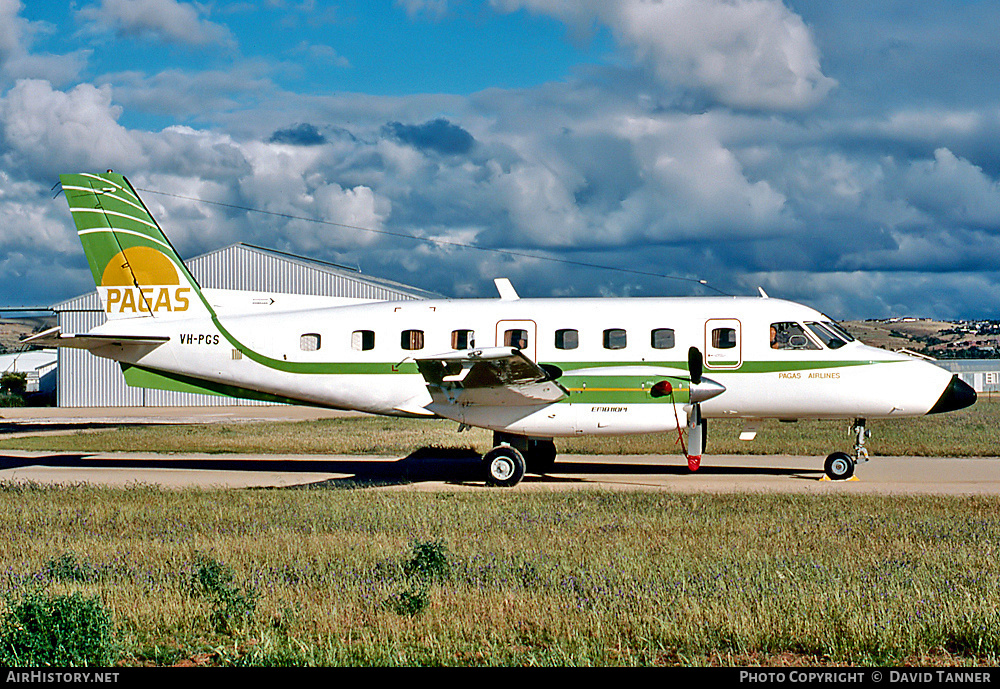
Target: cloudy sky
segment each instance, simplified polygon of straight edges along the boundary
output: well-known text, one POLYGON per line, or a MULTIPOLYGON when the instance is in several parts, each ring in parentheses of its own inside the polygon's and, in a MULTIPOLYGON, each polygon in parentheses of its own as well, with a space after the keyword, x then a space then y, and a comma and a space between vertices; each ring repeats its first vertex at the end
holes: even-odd
POLYGON ((760 285, 772 296, 804 302, 841 319, 904 315, 1000 318, 1000 4, 994 1, 718 0, 300 0, 183 2, 179 0, 0 1, 0 306, 49 304, 94 289, 64 199, 52 197, 59 173, 114 169, 129 177, 183 256, 190 257, 241 241, 332 261, 452 296, 493 296, 493 277, 509 276, 522 296, 755 294, 760 285))

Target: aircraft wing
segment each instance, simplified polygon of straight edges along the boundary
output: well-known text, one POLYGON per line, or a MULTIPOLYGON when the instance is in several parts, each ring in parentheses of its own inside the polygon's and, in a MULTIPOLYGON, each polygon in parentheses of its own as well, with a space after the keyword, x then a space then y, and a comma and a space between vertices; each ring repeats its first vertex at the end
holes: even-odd
POLYGON ((547 404, 557 402, 568 396, 568 392, 543 368, 524 355, 519 349, 512 347, 497 347, 451 352, 415 360, 435 403, 465 406, 526 406, 547 404))
POLYGON ((168 341, 170 337, 162 336, 106 335, 100 334, 62 334, 60 327, 55 327, 24 339, 19 342, 23 345, 35 345, 45 347, 65 347, 79 349, 92 350, 110 346, 150 346, 154 347, 168 341))

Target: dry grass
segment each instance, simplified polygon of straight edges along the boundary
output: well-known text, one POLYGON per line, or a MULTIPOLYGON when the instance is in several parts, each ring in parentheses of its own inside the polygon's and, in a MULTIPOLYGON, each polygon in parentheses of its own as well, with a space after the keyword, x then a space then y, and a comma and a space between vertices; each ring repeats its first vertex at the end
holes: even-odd
MULTIPOLYGON (((558 494, 493 492, 431 494, 338 489, 217 491, 167 491, 141 485, 125 490, 0 484, 0 587, 11 602, 33 587, 100 596, 117 621, 125 664, 474 665, 822 665, 995 665, 1000 659, 1000 499, 994 497, 728 496, 579 491, 558 494), (210 600, 191 591, 193 569, 206 556, 232 569, 235 585, 254 594, 253 615, 220 632, 210 600), (450 577, 422 585, 406 575, 412 543, 442 540, 448 547, 450 577), (411 616, 390 603, 406 593, 419 602, 411 616)), ((488 445, 486 432, 457 435, 451 423, 371 418, 289 424, 276 423, 134 428, 71 436, 7 439, 5 446, 110 450, 406 454, 420 446, 488 445)), ((970 411, 873 425, 872 450, 884 454, 994 454, 1000 402, 982 401, 970 411)), ((713 423, 709 448, 718 454, 742 449, 820 454, 851 444, 843 422, 766 425, 754 445, 739 444, 736 424, 713 423)), ((562 452, 675 452, 672 435, 559 441, 562 452)))
POLYGON ((0 586, 11 600, 31 586, 99 595, 117 620, 125 664, 498 665, 903 664, 916 658, 950 664, 995 664, 1000 658, 1000 502, 995 498, 812 496, 691 496, 617 492, 432 494, 354 490, 166 491, 140 486, 126 490, 6 485, 0 493, 0 542, 4 566, 0 586), (191 592, 192 570, 204 556, 224 564, 257 599, 253 614, 222 634, 212 622, 210 601, 191 592), (415 583, 405 567, 413 542, 445 542, 450 567, 445 580, 415 583), (423 591, 425 606, 409 616, 386 604, 402 591, 423 591), (75 562, 83 577, 58 576, 75 562))

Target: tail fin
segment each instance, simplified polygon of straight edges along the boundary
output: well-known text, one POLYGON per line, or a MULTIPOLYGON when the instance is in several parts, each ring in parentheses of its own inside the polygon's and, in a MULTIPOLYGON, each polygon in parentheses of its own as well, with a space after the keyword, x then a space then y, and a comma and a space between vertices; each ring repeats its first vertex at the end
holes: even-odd
POLYGON ((122 175, 110 172, 102 174, 72 174, 60 176, 62 188, 65 193, 108 320, 143 317, 161 318, 206 315, 211 312, 198 285, 129 182, 122 175))

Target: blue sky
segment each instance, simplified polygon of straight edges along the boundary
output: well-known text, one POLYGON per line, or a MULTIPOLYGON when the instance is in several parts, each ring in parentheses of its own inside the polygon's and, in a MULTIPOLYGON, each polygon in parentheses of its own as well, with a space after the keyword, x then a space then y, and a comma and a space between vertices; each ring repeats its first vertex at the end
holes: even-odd
POLYGON ((0 0, 0 303, 51 304, 93 288, 65 203, 50 192, 59 172, 116 169, 131 178, 183 256, 193 256, 240 240, 361 267, 364 271, 454 296, 492 296, 492 277, 509 276, 522 295, 685 295, 706 293, 699 279, 728 294, 767 293, 811 304, 838 319, 895 316, 1000 317, 1000 51, 992 27, 1000 25, 1000 3, 788 0, 385 0, 381 2, 113 0, 33 3, 0 0), (266 216, 177 198, 194 197, 283 214, 266 216), (518 254, 461 249, 456 243, 518 254), (447 243, 412 242, 398 233, 447 243))

